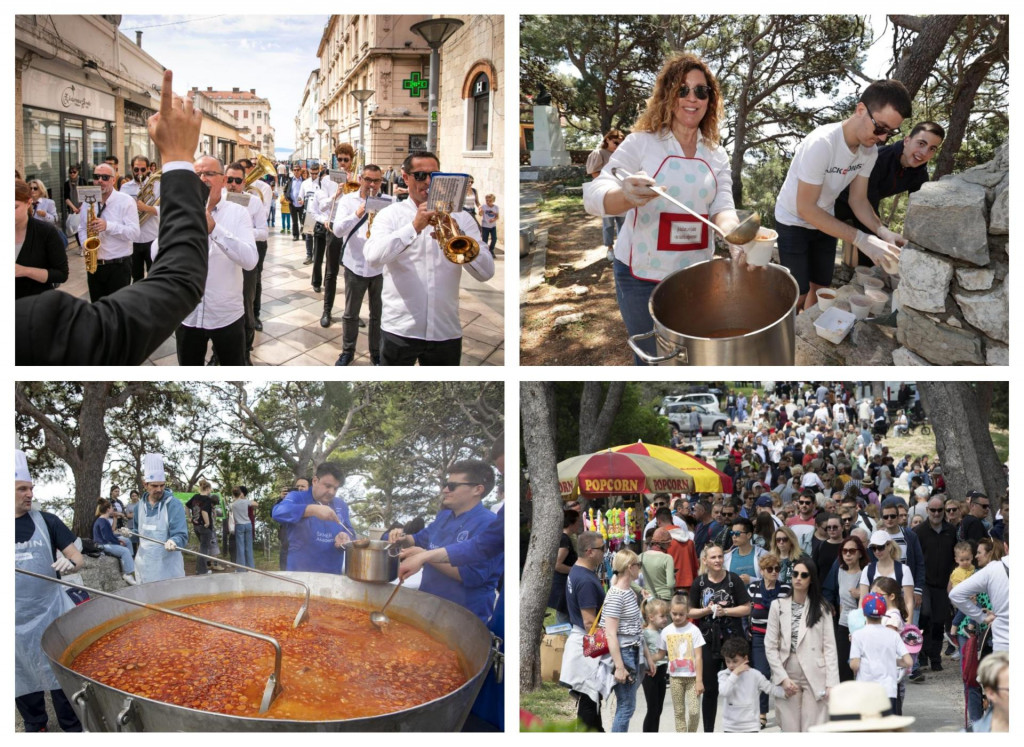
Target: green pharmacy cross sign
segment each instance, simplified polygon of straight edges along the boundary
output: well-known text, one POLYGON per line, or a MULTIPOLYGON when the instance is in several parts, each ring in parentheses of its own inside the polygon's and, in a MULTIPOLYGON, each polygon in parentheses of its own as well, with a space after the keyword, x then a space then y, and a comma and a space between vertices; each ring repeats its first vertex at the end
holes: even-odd
POLYGON ((422 78, 420 72, 412 72, 409 78, 402 81, 402 89, 411 91, 409 96, 419 98, 421 91, 428 88, 430 80, 422 78))

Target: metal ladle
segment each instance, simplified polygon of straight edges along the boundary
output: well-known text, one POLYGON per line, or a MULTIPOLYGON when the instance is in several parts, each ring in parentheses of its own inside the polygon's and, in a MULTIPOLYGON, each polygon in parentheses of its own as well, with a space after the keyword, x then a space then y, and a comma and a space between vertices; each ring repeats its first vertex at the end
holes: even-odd
POLYGON ((400 577, 398 582, 379 612, 375 611, 370 614, 370 620, 373 625, 382 630, 391 622, 390 618, 385 614, 384 610, 392 600, 402 584, 402 580, 400 577))
MULTIPOLYGON (((678 200, 673 197, 662 187, 650 186, 651 191, 669 201, 706 224, 720 235, 728 243, 736 245, 746 244, 755 239, 761 226, 760 216, 756 211, 742 210, 735 210, 739 222, 728 234, 721 228, 678 200)), ((612 174, 620 183, 634 175, 617 167, 612 167, 612 174)))

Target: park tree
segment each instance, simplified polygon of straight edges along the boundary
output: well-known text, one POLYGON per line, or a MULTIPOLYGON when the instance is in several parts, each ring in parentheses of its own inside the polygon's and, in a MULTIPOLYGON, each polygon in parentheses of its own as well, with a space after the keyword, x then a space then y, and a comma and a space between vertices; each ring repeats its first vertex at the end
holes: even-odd
POLYGON ((43 474, 57 474, 65 465, 71 472, 74 485, 74 508, 71 529, 80 536, 91 537, 91 525, 94 518, 97 499, 101 496, 105 460, 111 443, 107 423, 122 417, 124 408, 136 395, 143 398, 158 397, 164 389, 164 384, 153 382, 89 382, 46 381, 42 382, 19 382, 15 384, 16 428, 21 446, 29 456, 31 465, 43 474))
POLYGON ((941 382, 917 382, 922 404, 933 427, 936 438, 936 449, 941 461, 948 494, 960 498, 971 490, 978 490, 988 495, 994 510, 998 508, 1007 489, 1007 478, 997 455, 989 428, 990 412, 994 397, 994 384, 990 382, 972 382, 945 381, 941 382))
POLYGON ((605 383, 592 381, 588 381, 583 384, 582 395, 580 401, 580 425, 579 429, 580 453, 589 453, 607 447, 612 426, 621 404, 626 382, 617 381, 605 383))

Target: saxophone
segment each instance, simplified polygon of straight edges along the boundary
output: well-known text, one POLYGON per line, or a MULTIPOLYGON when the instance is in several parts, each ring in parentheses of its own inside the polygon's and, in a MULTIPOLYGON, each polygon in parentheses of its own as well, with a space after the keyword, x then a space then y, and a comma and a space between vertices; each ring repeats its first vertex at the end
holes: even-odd
MULTIPOLYGON (((160 198, 155 196, 155 184, 160 181, 162 174, 162 170, 158 170, 148 177, 142 186, 136 199, 151 207, 157 207, 160 203, 160 198)), ((140 210, 138 214, 140 227, 149 219, 152 214, 140 210)))
MULTIPOLYGON (((377 212, 378 211, 372 211, 368 217, 367 222, 366 239, 370 238, 371 234, 372 225, 377 212)), ((372 189, 368 192, 368 198, 371 197, 376 196, 376 190, 372 189)))
POLYGON ((97 271, 98 261, 98 252, 101 244, 97 229, 93 229, 93 223, 96 218, 94 206, 95 199, 88 200, 87 223, 87 235, 85 243, 83 247, 83 256, 86 269, 89 274, 93 274, 97 271))

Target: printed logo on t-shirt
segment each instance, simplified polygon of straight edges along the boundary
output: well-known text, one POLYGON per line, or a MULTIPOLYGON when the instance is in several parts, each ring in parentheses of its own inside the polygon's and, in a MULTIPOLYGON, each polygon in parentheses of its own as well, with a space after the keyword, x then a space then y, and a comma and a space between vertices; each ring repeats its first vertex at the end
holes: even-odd
POLYGON ((670 676, 696 676, 695 657, 695 651, 693 645, 693 639, 691 633, 675 633, 673 634, 666 634, 665 638, 667 646, 668 664, 668 672, 670 676))
POLYGON ((836 174, 845 175, 851 172, 855 172, 861 169, 864 164, 858 163, 845 168, 836 166, 830 167, 825 170, 825 174, 836 174))

